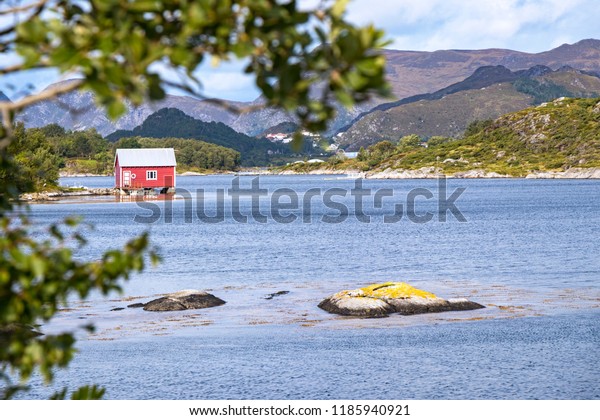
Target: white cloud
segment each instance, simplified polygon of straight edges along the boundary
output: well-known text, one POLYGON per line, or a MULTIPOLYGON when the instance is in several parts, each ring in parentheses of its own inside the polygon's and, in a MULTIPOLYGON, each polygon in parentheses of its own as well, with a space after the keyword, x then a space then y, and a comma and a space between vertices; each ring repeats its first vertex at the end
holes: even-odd
POLYGON ((515 49, 523 51, 538 52, 555 47, 558 39, 574 42, 584 38, 600 38, 600 30, 596 22, 600 19, 600 11, 596 0, 399 0, 355 0, 350 3, 349 19, 360 24, 373 23, 385 30, 394 42, 391 48, 416 50, 463 49, 490 48, 494 47, 515 49))
MULTIPOLYGON (((600 38, 600 10, 597 0, 352 0, 349 5, 348 19, 357 24, 373 23, 384 30, 393 42, 390 48, 413 50, 504 48, 530 52, 540 52, 554 48, 564 43, 573 43, 586 38, 600 38)), ((214 68, 207 64, 202 66, 197 73, 204 84, 204 95, 236 100, 249 101, 254 99, 259 95, 252 77, 242 73, 243 62, 229 62, 214 68)), ((50 74, 41 73, 35 77, 28 76, 21 79, 22 85, 33 81, 37 88, 50 81, 50 74)), ((322 0, 300 0, 301 8, 312 8, 320 4, 322 0)), ((7 90, 3 83, 19 84, 17 79, 0 77, 0 90, 7 90)), ((15 58, 0 55, 0 64, 6 65, 7 61, 15 58)), ((7 23, 0 19, 0 26, 7 23)))
POLYGON ((204 87, 204 94, 209 97, 215 97, 232 100, 243 101, 253 101, 259 94, 254 84, 254 78, 241 72, 233 71, 223 71, 218 73, 200 73, 199 75, 204 87))

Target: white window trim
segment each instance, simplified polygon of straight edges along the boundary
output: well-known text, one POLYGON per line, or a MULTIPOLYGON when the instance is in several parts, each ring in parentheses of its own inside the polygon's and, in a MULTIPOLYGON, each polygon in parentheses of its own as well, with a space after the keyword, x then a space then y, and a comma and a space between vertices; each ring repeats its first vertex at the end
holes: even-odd
POLYGON ((157 180, 158 178, 158 171, 156 170, 147 170, 146 173, 146 180, 157 180), (154 177, 151 177, 151 175, 154 175, 154 177))

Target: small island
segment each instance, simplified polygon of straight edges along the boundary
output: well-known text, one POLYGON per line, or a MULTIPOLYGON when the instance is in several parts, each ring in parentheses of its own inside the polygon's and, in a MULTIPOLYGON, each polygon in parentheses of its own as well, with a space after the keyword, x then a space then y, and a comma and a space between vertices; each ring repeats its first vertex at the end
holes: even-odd
POLYGON ((143 305, 143 310, 156 312, 171 311, 177 311, 193 309, 201 309, 224 305, 226 302, 219 298, 213 295, 203 291, 193 290, 183 290, 178 292, 172 293, 151 301, 143 305))
POLYGON ((447 300, 425 291, 417 289, 406 283, 400 282, 389 282, 380 284, 375 284, 353 290, 345 290, 328 297, 318 304, 319 308, 331 313, 348 316, 371 317, 385 317, 393 313, 398 313, 402 315, 411 315, 424 313, 471 310, 484 308, 483 305, 464 299, 451 299, 447 300))

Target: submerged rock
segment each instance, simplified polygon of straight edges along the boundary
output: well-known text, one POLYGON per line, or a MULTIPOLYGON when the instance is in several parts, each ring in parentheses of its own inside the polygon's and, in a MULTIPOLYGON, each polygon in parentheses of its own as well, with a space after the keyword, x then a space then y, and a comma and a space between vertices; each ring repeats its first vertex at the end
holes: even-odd
POLYGON ((151 301, 145 304, 143 309, 147 311, 176 311, 192 309, 202 309, 222 305, 226 303, 225 301, 211 294, 205 292, 194 290, 184 290, 151 301))
POLYGON ((265 301, 266 300, 270 300, 274 298, 275 297, 287 294, 289 294, 289 291, 279 291, 277 292, 268 294, 264 296, 265 301))
POLYGON ((331 313, 350 316, 375 317, 384 317, 392 313, 399 313, 403 315, 409 315, 432 312, 471 310, 484 308, 483 305, 463 299, 452 299, 448 300, 440 298, 433 294, 415 288, 406 283, 387 282, 387 283, 371 285, 360 289, 341 291, 323 300, 318 306, 322 309, 331 313))

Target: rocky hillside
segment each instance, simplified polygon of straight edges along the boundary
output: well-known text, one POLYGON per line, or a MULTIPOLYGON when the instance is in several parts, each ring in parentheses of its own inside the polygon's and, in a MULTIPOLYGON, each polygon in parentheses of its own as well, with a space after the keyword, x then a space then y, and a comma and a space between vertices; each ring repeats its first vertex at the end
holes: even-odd
MULTIPOLYGON (((565 65, 582 70, 600 72, 600 40, 584 40, 572 45, 566 44, 550 51, 534 54, 498 49, 474 50, 456 50, 428 52, 385 50, 388 61, 387 67, 388 79, 398 100, 416 95, 434 92, 465 79, 480 67, 501 65, 513 71, 531 68, 536 65, 545 65, 555 70, 565 65)), ((166 107, 179 109, 191 117, 205 121, 222 122, 247 135, 255 136, 280 123, 293 121, 286 113, 269 109, 263 109, 238 115, 226 111, 208 102, 180 96, 168 96, 164 101, 135 108, 130 107, 129 112, 117 122, 109 121, 102 110, 97 108, 92 95, 83 91, 64 95, 58 100, 35 105, 24 111, 18 118, 26 123, 29 128, 56 123, 68 129, 84 129, 94 127, 104 136, 118 129, 129 130, 139 125, 153 112, 166 107)), ((360 114, 390 99, 378 99, 351 110, 339 107, 339 116, 332 124, 327 134, 333 134, 349 124, 360 114)), ((236 104, 241 106, 259 104, 263 101, 259 98, 251 104, 236 104)))
MULTIPOLYGON (((243 103, 230 101, 229 104, 241 109, 247 108, 252 110, 238 114, 231 112, 211 102, 184 96, 168 95, 164 100, 153 103, 148 103, 138 107, 130 107, 127 113, 115 122, 108 119, 103 109, 95 104, 94 95, 89 92, 77 91, 65 94, 54 100, 41 102, 28 108, 16 118, 23 121, 28 128, 39 127, 52 123, 56 123, 64 128, 72 130, 84 130, 95 127, 101 135, 105 136, 118 130, 130 130, 142 124, 150 115, 159 110, 167 108, 179 109, 190 117, 207 122, 218 122, 226 124, 238 132, 253 136, 258 136, 269 128, 282 123, 293 123, 294 117, 282 111, 270 108, 255 109, 263 103, 262 97, 250 103, 243 103)), ((331 135, 342 126, 347 125, 361 113, 368 110, 372 105, 363 105, 351 110, 339 106, 336 122, 329 131, 331 135)))
MULTIPOLYGON (((269 129, 280 124, 295 124, 294 118, 287 113, 280 110, 276 110, 271 108, 265 108, 252 111, 239 115, 231 125, 235 130, 252 136, 257 136, 269 129)), ((351 109, 347 109, 339 104, 335 105, 337 113, 335 120, 330 125, 328 129, 324 134, 330 136, 338 132, 343 127, 348 125, 360 115, 380 103, 380 100, 371 102, 360 104, 351 109)), ((262 98, 259 98, 251 104, 251 108, 262 103, 262 98)))
POLYGON ((386 139, 396 141, 405 135, 414 134, 424 137, 438 136, 459 137, 470 123, 477 120, 494 119, 504 114, 517 111, 532 105, 562 97, 600 97, 600 77, 568 67, 563 67, 555 71, 546 66, 536 66, 530 69, 513 72, 502 66, 482 67, 465 80, 430 94, 420 95, 387 104, 383 104, 362 115, 344 132, 337 136, 336 141, 348 150, 356 150, 386 139))
MULTIPOLYGON (((183 96, 168 95, 164 100, 158 102, 145 104, 136 108, 130 107, 128 112, 121 118, 115 121, 109 120, 101 107, 96 106, 93 94, 85 91, 73 91, 65 94, 54 100, 41 102, 28 108, 18 116, 18 120, 23 121, 27 127, 40 127, 51 123, 55 123, 66 129, 73 130, 84 130, 95 127, 99 133, 105 136, 117 130, 130 130, 140 125, 152 114, 161 109, 168 108, 174 108, 182 110, 188 115, 199 120, 220 122, 231 125, 235 119, 235 115, 214 104, 183 96)), ((69 80, 61 83, 69 83, 69 80)))
POLYGON ((438 139, 428 147, 417 145, 395 145, 389 142, 381 142, 360 153, 358 159, 323 165, 326 169, 356 169, 390 173, 401 171, 418 171, 422 174, 444 173, 448 175, 471 173, 493 173, 501 175, 521 176, 542 171, 572 171, 576 168, 600 168, 600 101, 596 99, 561 98, 554 101, 509 114, 479 126, 479 130, 464 139, 438 139))

